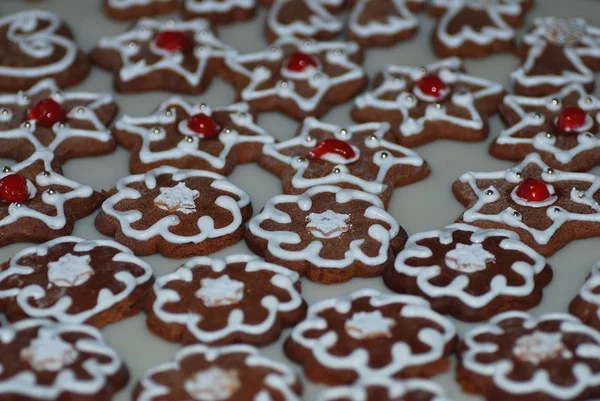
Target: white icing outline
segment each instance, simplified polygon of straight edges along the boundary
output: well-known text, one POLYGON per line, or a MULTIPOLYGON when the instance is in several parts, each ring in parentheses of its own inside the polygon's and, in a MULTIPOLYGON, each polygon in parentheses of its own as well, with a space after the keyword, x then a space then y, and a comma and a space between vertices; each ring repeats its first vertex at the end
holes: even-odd
POLYGON ((590 275, 586 280, 579 291, 578 296, 585 302, 593 305, 597 307, 596 315, 599 320, 600 318, 600 295, 594 291, 600 286, 600 260, 593 265, 591 270, 590 275))
POLYGON ((215 14, 213 13, 225 14, 231 12, 235 9, 242 9, 248 11, 253 9, 257 6, 255 0, 184 0, 184 8, 186 12, 200 15, 205 14, 215 14))
POLYGON ((416 29, 419 24, 418 18, 411 12, 407 6, 407 2, 414 2, 414 0, 357 0, 348 19, 347 26, 348 31, 353 35, 362 39, 380 35, 391 36, 397 35, 405 31, 416 29), (397 15, 393 14, 388 15, 385 22, 371 20, 364 24, 360 24, 359 21, 370 2, 376 3, 386 2, 392 5, 397 15))
POLYGON ((108 0, 109 7, 116 9, 125 10, 130 8, 149 5, 153 3, 168 3, 174 0, 108 0))
POLYGON ((302 37, 312 37, 321 34, 337 34, 343 29, 343 23, 329 12, 325 6, 337 6, 342 5, 343 0, 314 1, 315 0, 275 0, 271 7, 269 8, 265 24, 276 37, 287 37, 291 36, 302 37), (290 24, 281 24, 279 15, 282 8, 289 7, 288 3, 294 3, 294 7, 298 7, 302 5, 308 9, 311 13, 307 20, 298 18, 299 14, 290 24))

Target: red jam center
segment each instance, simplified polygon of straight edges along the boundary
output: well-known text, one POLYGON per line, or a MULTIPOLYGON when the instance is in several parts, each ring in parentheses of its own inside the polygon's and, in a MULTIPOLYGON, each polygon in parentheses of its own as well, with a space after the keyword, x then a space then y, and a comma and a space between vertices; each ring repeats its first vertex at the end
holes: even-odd
POLYGON ((587 113, 582 109, 578 107, 574 106, 570 106, 563 109, 560 113, 557 119, 556 124, 559 129, 564 132, 569 132, 574 131, 580 128, 585 125, 587 117, 587 113))
POLYGON ((161 32, 156 36, 155 41, 156 46, 161 49, 173 52, 178 51, 183 52, 190 49, 192 46, 192 41, 189 35, 184 32, 178 31, 172 31, 166 30, 161 32))
POLYGON ((302 52, 296 51, 289 55, 285 62, 285 67, 289 70, 297 72, 301 72, 310 66, 311 67, 317 67, 317 63, 314 57, 310 55, 306 54, 302 52))
POLYGON ((336 139, 325 139, 325 140, 317 142, 316 146, 309 152, 309 157, 314 159, 321 158, 326 154, 335 154, 343 157, 344 159, 349 160, 356 156, 354 149, 346 142, 336 139))
POLYGON ((543 182, 536 179, 531 178, 527 178, 519 185, 516 191, 516 194, 518 197, 530 202, 541 202, 546 200, 550 197, 550 193, 547 187, 543 182))
POLYGON ((12 174, 0 179, 0 198, 5 202, 9 203, 22 202, 28 199, 29 195, 27 184, 27 180, 22 176, 18 174, 12 174))
POLYGON ((27 116, 29 120, 36 120, 37 124, 44 127, 49 128, 58 122, 65 121, 67 117, 61 105, 52 99, 47 98, 41 100, 29 109, 27 116))
POLYGON ((416 83, 417 86, 422 93, 426 95, 434 98, 439 99, 444 96, 444 93, 448 86, 436 75, 428 74, 420 78, 416 83))
POLYGON ((219 131, 217 122, 212 118, 205 114, 200 113, 190 117, 187 124, 189 129, 196 133, 203 138, 207 138, 215 136, 219 131))

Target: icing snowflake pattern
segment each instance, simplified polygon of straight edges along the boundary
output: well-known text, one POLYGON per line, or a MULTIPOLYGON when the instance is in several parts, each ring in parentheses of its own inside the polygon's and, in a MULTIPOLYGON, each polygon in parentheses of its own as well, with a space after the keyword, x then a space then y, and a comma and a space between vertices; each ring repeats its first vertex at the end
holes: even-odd
POLYGON ((226 371, 217 367, 212 367, 204 371, 198 372, 190 379, 185 382, 184 387, 187 392, 196 400, 205 401, 221 401, 229 399, 240 387, 240 383, 237 370, 231 369, 226 371))
POLYGON ((201 288, 196 292, 195 296, 201 299, 207 307, 212 307, 236 304, 243 298, 244 288, 244 283, 236 280, 232 280, 229 276, 225 275, 215 279, 210 279, 206 278, 201 280, 201 288))
POLYGON ((334 238, 338 237, 349 230, 349 227, 347 223, 350 218, 350 215, 336 213, 330 210, 328 210, 322 213, 310 213, 307 217, 308 225, 307 223, 307 228, 316 238, 334 238))
POLYGON ((354 313, 350 319, 346 322, 344 327, 350 336, 357 339, 369 339, 381 337, 391 338, 391 334, 390 329, 395 325, 395 321, 393 319, 384 317, 378 309, 377 311, 367 312, 360 312, 354 313))
POLYGON ((60 370, 64 367, 72 364, 78 358, 78 352, 74 349, 72 345, 64 341, 55 332, 40 329, 38 333, 38 337, 31 341, 28 347, 23 349, 20 354, 21 359, 27 362, 37 371, 51 371, 55 372, 60 370))
POLYGON ((199 191, 188 188, 184 182, 179 182, 176 186, 168 188, 160 188, 160 194, 154 200, 154 204, 161 209, 171 212, 180 212, 186 214, 188 214, 196 212, 196 206, 195 201, 200 195, 199 191))
POLYGON ((90 265, 91 258, 89 255, 77 256, 79 255, 66 254, 56 261, 48 263, 48 281, 53 284, 60 287, 73 287, 85 283, 94 273, 94 272, 90 265))
POLYGON ((457 244, 455 248, 451 250, 446 254, 445 261, 448 267, 466 273, 470 273, 483 270, 486 268, 487 264, 495 260, 495 256, 483 248, 482 244, 457 244))
POLYGON ((522 360, 537 365, 543 362, 563 354, 568 357, 570 354, 566 349, 562 341, 562 334, 558 333, 547 333, 539 331, 536 331, 531 334, 526 335, 521 337, 517 340, 513 349, 513 353, 522 360))

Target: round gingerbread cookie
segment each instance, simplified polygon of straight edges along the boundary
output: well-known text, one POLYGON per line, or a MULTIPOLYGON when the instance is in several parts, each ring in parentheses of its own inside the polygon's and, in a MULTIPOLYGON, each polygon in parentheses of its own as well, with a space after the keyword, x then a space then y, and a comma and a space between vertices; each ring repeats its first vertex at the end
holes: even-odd
POLYGON ((235 400, 262 401, 270 400, 285 401, 299 401, 302 389, 300 378, 287 366, 264 357, 256 348, 248 345, 233 345, 218 347, 211 347, 199 344, 186 347, 177 352, 172 361, 160 365, 150 370, 137 384, 133 396, 133 401, 175 401, 192 400, 231 401, 235 400))
POLYGON ((428 302, 419 297, 382 293, 376 290, 364 288, 343 297, 324 300, 310 306, 307 318, 296 326, 284 344, 284 351, 289 358, 303 366, 306 377, 311 381, 331 385, 350 384, 371 377, 389 377, 394 378, 429 377, 447 370, 449 366, 448 356, 454 351, 457 341, 456 330, 450 321, 430 308, 428 302))
POLYGON ((322 42, 291 37, 282 37, 267 49, 253 53, 229 55, 225 59, 224 79, 233 84, 238 90, 240 99, 249 103, 254 110, 261 112, 278 110, 299 121, 310 116, 318 118, 335 106, 343 103, 353 97, 366 85, 367 77, 360 65, 362 61, 362 53, 360 48, 355 42, 322 42))
POLYGON ((468 209, 456 220, 484 228, 499 228, 515 231, 524 243, 546 257, 550 256, 573 240, 600 236, 600 177, 592 174, 563 172, 552 168, 545 164, 537 153, 531 153, 519 164, 506 170, 493 172, 469 172, 464 174, 452 185, 454 196, 468 209))
POLYGON ((47 148, 54 153, 57 161, 62 163, 71 158, 103 155, 111 152, 117 147, 108 127, 119 109, 110 94, 67 91, 60 90, 55 80, 48 79, 39 82, 28 90, 14 94, 0 95, 0 156, 20 160, 26 159, 38 149, 47 148))
POLYGON ((75 43, 70 29, 58 15, 44 10, 30 10, 0 17, 0 87, 0 91, 11 91, 25 90, 44 79, 53 78, 60 87, 67 87, 79 84, 87 75, 89 71, 89 64, 87 56, 75 43))
POLYGON ((313 281, 325 284, 341 283, 355 277, 370 277, 380 275, 386 266, 393 264, 394 255, 403 247, 407 237, 406 233, 394 218, 384 210, 381 200, 374 195, 365 192, 330 186, 318 186, 310 189, 301 195, 282 195, 271 198, 260 213, 250 221, 246 238, 247 245, 255 253, 265 258, 267 262, 275 263, 293 270, 313 281))
POLYGON ((388 123, 369 123, 344 127, 322 122, 310 117, 305 119, 296 137, 276 144, 271 143, 264 146, 262 155, 258 159, 258 164, 282 179, 284 194, 300 194, 312 187, 325 184, 360 190, 379 196, 387 207, 393 188, 412 183, 426 178, 430 173, 429 165, 415 152, 395 144, 393 136, 388 123))
POLYGON ((48 149, 44 148, 37 151, 25 160, 11 166, 4 166, 0 172, 0 228, 2 232, 0 239, 0 246, 21 242, 44 242, 52 239, 71 234, 75 221, 91 214, 100 204, 105 199, 103 195, 95 191, 89 186, 78 183, 65 177, 60 174, 60 168, 56 166, 53 153, 48 149))
POLYGON ((454 224, 441 229, 415 234, 409 238, 403 251, 398 254, 394 266, 387 269, 384 275, 384 281, 388 287, 397 292, 418 295, 428 300, 436 311, 447 314, 464 321, 481 321, 507 310, 526 310, 538 305, 542 298, 542 291, 552 280, 552 271, 545 258, 521 242, 517 234, 511 231, 495 229, 482 229, 464 224, 454 224))
POLYGON ((247 103, 237 103, 226 107, 214 108, 204 104, 191 104, 178 97, 173 97, 161 104, 154 113, 149 116, 139 117, 123 116, 115 125, 113 132, 119 143, 131 151, 130 170, 133 174, 144 173, 159 166, 168 165, 183 169, 199 169, 212 171, 224 175, 230 174, 238 163, 251 163, 258 157, 265 143, 271 143, 275 140, 263 129, 255 123, 253 115, 247 103))
POLYGON ((198 94, 204 91, 222 67, 224 57, 236 51, 218 40, 211 30, 209 22, 203 19, 195 19, 183 22, 171 20, 165 21, 143 18, 138 21, 128 32, 112 37, 102 37, 96 47, 90 54, 94 64, 114 73, 114 85, 116 90, 122 92, 138 92, 158 90, 190 94, 198 94))
POLYGON ((0 400, 37 401, 92 400, 109 400, 127 385, 129 377, 128 370, 114 350, 106 344, 99 330, 91 326, 85 325, 54 323, 45 319, 29 319, 0 326, 0 400))
POLYGON ((3 265, 0 274, 0 308, 11 321, 20 320, 27 317, 46 318, 65 323, 85 323, 100 327, 137 314, 141 311, 143 301, 150 290, 153 280, 152 268, 145 262, 134 256, 130 250, 113 241, 103 240, 86 240, 74 237, 62 237, 40 245, 24 249, 3 265))
POLYGON ((356 97, 351 114, 353 119, 359 122, 384 121, 389 123, 398 143, 403 146, 414 147, 439 139, 449 139, 463 141, 479 141, 486 138, 488 131, 487 116, 494 113, 503 96, 503 89, 500 84, 464 73, 461 60, 457 58, 448 58, 420 67, 388 65, 375 78, 371 91, 356 97))
POLYGON ((510 400, 521 401, 536 399, 547 401, 569 400, 582 401, 600 397, 600 332, 583 324, 576 318, 568 314, 554 313, 532 316, 523 312, 512 311, 496 316, 486 324, 476 327, 466 334, 459 348, 456 377, 463 390, 468 393, 481 395, 490 401, 510 400))
POLYGON ((203 18, 207 19, 213 24, 228 24, 250 19, 255 15, 256 5, 256 0, 183 0, 183 8, 184 18, 188 19, 195 18, 203 18))
POLYGON ((169 341, 175 341, 187 344, 197 342, 213 345, 222 345, 232 343, 243 343, 263 346, 276 341, 284 328, 294 325, 304 318, 306 313, 306 304, 300 294, 300 281, 297 273, 249 255, 231 255, 222 259, 202 257, 193 258, 174 272, 158 278, 153 288, 153 295, 146 304, 147 324, 150 331, 169 341))
POLYGON ((104 9, 104 11, 110 18, 118 20, 134 20, 143 17, 153 16, 161 14, 167 14, 176 11, 179 7, 180 0, 102 0, 104 9))
POLYGON ((569 312, 579 318, 585 323, 595 328, 600 330, 600 262, 599 260, 592 268, 590 273, 577 295, 569 305, 569 312))
POLYGON ((137 255, 146 255, 158 253, 166 257, 177 258, 206 255, 227 247, 243 239, 245 232, 245 224, 252 214, 252 207, 248 194, 218 174, 200 170, 181 170, 168 166, 163 166, 143 174, 127 176, 118 181, 112 195, 102 205, 101 211, 95 219, 96 228, 105 235, 114 236, 118 242, 127 246, 137 255))
POLYGON ((490 145, 489 151, 493 156, 514 161, 522 160, 529 153, 538 152, 544 162, 551 167, 567 171, 586 171, 600 163, 600 139, 597 135, 600 131, 600 98, 587 94, 582 84, 571 84, 558 92, 544 97, 532 97, 512 95, 505 96, 500 108, 500 113, 508 128, 502 131, 490 145))
POLYGON ((586 91, 592 92, 595 86, 594 79, 594 71, 600 71, 600 28, 591 25, 582 18, 567 18, 545 17, 535 19, 531 31, 522 37, 519 51, 524 57, 523 64, 516 69, 510 76, 516 93, 525 96, 545 96, 556 92, 565 86, 575 83, 583 85, 586 91))

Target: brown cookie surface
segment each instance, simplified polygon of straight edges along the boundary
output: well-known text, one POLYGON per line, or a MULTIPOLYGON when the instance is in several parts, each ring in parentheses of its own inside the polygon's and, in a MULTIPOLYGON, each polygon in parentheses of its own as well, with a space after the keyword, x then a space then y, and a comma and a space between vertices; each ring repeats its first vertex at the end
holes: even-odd
POLYGON ((405 401, 451 401, 442 388, 436 383, 431 380, 421 379, 413 379, 397 380, 385 377, 370 376, 362 379, 360 383, 349 386, 338 386, 323 391, 317 398, 318 401, 396 401, 400 400, 405 401))
POLYGON ((572 301, 569 306, 569 312, 581 319, 584 323, 597 329, 600 329, 600 298, 598 294, 600 293, 600 263, 597 262, 593 267, 591 271, 576 297, 572 301))

